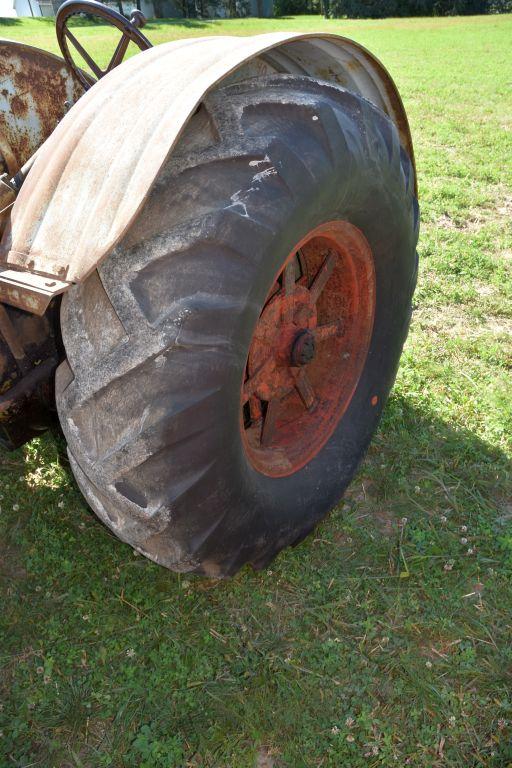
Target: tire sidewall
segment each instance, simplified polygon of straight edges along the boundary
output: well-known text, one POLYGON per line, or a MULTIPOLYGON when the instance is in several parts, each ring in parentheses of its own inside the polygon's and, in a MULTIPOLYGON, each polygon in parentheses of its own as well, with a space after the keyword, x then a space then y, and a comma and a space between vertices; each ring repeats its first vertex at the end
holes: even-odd
POLYGON ((292 541, 303 526, 310 527, 336 503, 351 480, 377 426, 396 374, 410 316, 411 286, 414 281, 416 232, 413 223, 413 206, 406 196, 402 174, 370 174, 367 167, 356 168, 357 178, 344 174, 343 162, 339 162, 334 173, 303 194, 275 238, 266 245, 262 267, 251 289, 248 308, 234 332, 235 347, 243 351, 232 369, 225 389, 226 413, 222 444, 224 477, 218 479, 222 485, 228 483, 237 502, 233 506, 232 529, 245 528, 252 517, 252 535, 273 539, 289 535, 292 541), (241 390, 249 346, 268 292, 293 247, 315 227, 332 220, 348 221, 364 234, 373 253, 376 282, 376 300, 374 324, 367 358, 354 394, 346 411, 326 444, 307 465, 288 477, 271 478, 253 468, 246 453, 240 428, 241 390))

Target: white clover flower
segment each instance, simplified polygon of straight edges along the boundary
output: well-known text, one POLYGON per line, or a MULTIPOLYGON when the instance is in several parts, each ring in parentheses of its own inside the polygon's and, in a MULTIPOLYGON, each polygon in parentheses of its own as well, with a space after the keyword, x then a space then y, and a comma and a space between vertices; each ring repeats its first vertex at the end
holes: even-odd
POLYGON ((466 533, 468 530, 468 529, 467 525, 462 525, 460 528, 460 529, 462 533, 466 533))
POLYGON ((348 734, 346 737, 346 741, 350 743, 353 743, 355 740, 354 736, 352 734, 348 734))
POLYGON ((446 523, 448 518, 447 519, 446 515, 441 515, 440 518, 441 523, 444 524, 446 523))
POLYGON ((340 730, 339 727, 335 725, 331 728, 331 732, 334 736, 335 735, 339 734, 340 730))
POLYGON ((133 658, 135 655, 135 650, 132 648, 126 650, 126 656, 130 658, 133 658))
POLYGON ((456 722, 456 720, 455 716, 452 715, 448 720, 449 727, 452 728, 455 726, 456 722))
POLYGON ((18 504, 14 504, 12 508, 14 512, 20 511, 19 510, 19 506, 18 504))
POLYGON ((348 728, 352 728, 355 723, 355 720, 350 716, 348 716, 345 721, 345 723, 348 728))
POLYGON ((431 661, 429 660, 428 659, 425 663, 425 666, 429 669, 431 669, 433 665, 431 661))
POLYGON ((467 549, 467 555, 473 555, 474 553, 474 549, 471 547, 467 549))
POLYGON ((465 537, 461 537, 460 542, 462 545, 466 545, 468 543, 468 539, 465 537))

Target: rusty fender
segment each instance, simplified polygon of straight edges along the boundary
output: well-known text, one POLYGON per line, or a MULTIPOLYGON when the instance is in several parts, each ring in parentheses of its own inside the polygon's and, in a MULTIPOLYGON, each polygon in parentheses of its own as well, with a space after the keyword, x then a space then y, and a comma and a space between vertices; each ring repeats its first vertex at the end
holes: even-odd
POLYGON ((373 55, 351 40, 335 35, 274 33, 248 37, 214 37, 182 40, 163 44, 132 57, 99 81, 71 108, 42 147, 12 209, 10 231, 6 231, 0 247, 0 261, 7 274, 0 272, 0 300, 42 315, 54 296, 88 277, 125 234, 143 206, 155 180, 204 95, 220 85, 264 75, 279 73, 302 74, 331 82, 364 96, 387 114, 397 126, 403 148, 413 160, 413 149, 407 118, 398 91, 387 71, 373 55))

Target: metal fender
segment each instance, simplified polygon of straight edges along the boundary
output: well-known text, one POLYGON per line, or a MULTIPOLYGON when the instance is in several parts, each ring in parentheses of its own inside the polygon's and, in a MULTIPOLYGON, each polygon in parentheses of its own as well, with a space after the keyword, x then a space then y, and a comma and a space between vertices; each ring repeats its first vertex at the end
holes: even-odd
POLYGON ((157 46, 132 57, 99 81, 73 106, 41 148, 12 210, 10 231, 6 231, 0 249, 4 271, 0 273, 0 299, 42 315, 53 297, 71 285, 84 280, 104 259, 129 228, 142 207, 156 177, 205 94, 221 84, 269 73, 303 74, 332 82, 364 96, 389 115, 396 125, 405 150, 413 160, 413 148, 406 115, 395 84, 380 62, 360 45, 337 35, 272 33, 250 37, 213 37, 181 40, 157 46))

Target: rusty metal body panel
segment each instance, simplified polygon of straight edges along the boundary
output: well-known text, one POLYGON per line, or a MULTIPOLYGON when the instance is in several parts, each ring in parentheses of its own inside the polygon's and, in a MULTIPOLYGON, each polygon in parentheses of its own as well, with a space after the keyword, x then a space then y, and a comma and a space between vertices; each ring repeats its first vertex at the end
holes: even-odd
MULTIPOLYGON (((143 52, 125 62, 93 86, 65 116, 41 149, 12 209, 11 232, 6 232, 0 250, 0 257, 5 269, 21 270, 18 290, 23 299, 23 270, 58 281, 56 292, 62 292, 68 284, 83 281, 108 254, 126 232, 141 209, 160 170, 205 94, 222 84, 272 73, 304 74, 338 84, 367 98, 388 114, 397 126, 404 148, 413 159, 412 142, 404 109, 393 81, 378 60, 356 43, 338 36, 272 33, 248 38, 232 37, 212 37, 171 42, 143 52)), ((15 303, 9 294, 0 273, 0 300, 15 303)), ((53 296, 50 286, 46 299, 34 311, 43 312, 53 296)))
MULTIPOLYGON (((82 87, 73 77, 62 58, 28 45, 7 40, 0 40, 0 174, 6 173, 13 177, 51 134, 70 106, 78 100, 82 93, 82 87)), ((7 214, 0 211, 0 229, 5 225, 7 214)), ((6 203, 14 202, 6 199, 6 203)))
POLYGON ((6 40, 0 40, 0 145, 2 169, 13 174, 25 163, 53 131, 70 106, 74 104, 82 94, 82 88, 73 78, 62 58, 28 45, 6 40))

